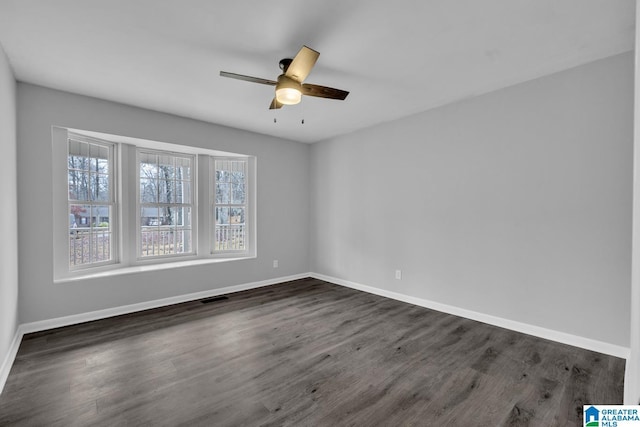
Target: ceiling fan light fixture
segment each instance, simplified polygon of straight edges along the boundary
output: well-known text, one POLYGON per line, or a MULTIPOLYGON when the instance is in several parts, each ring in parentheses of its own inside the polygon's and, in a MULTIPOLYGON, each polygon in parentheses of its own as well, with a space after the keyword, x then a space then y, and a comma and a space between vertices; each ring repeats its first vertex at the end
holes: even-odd
POLYGON ((282 88, 276 90, 276 98, 281 104, 288 105, 293 105, 297 104, 301 102, 301 96, 302 96, 301 92, 296 89, 292 88, 282 88))
POLYGON ((285 105, 294 105, 301 102, 302 95, 329 99, 344 100, 350 92, 347 91, 313 84, 303 83, 318 59, 320 53, 304 45, 293 59, 289 58, 285 58, 280 61, 280 68, 283 72, 277 79, 277 81, 222 71, 220 71, 220 76, 271 86, 275 86, 275 96, 271 101, 269 105, 270 110, 280 109, 285 105))
POLYGON ((302 95, 301 87, 300 83, 288 77, 283 74, 278 77, 278 81, 276 87, 276 98, 279 103, 286 105, 294 105, 300 103, 302 95))

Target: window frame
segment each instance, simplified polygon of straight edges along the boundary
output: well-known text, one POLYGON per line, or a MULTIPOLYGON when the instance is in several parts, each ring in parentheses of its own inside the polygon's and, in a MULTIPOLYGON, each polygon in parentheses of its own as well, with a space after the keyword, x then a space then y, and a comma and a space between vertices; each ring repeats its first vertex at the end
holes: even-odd
MULTIPOLYGON (((85 200, 71 198, 70 194, 67 196, 67 225, 70 218, 70 209, 72 205, 104 206, 108 206, 109 212, 109 231, 110 235, 109 242, 110 259, 105 261, 91 262, 84 264, 76 264, 72 266, 70 258, 67 259, 68 266, 70 271, 78 271, 97 268, 118 263, 119 259, 118 240, 119 236, 118 217, 117 174, 118 166, 116 160, 116 146, 114 143, 94 138, 88 138, 82 135, 72 133, 68 133, 66 140, 67 145, 66 149, 67 159, 66 165, 67 178, 69 169, 70 144, 72 140, 91 147, 92 145, 107 148, 108 152, 108 161, 109 167, 108 172, 109 190, 108 201, 94 201, 89 197, 85 200)), ((94 226, 89 223, 89 232, 90 238, 94 234, 93 230, 94 226)), ((71 239, 68 237, 67 253, 70 255, 71 250, 70 245, 71 239)), ((91 169, 88 169, 89 176, 91 176, 91 169)), ((68 228, 69 236, 72 231, 68 228)))
POLYGON ((250 204, 252 190, 251 179, 251 170, 250 159, 234 157, 212 156, 209 160, 209 181, 211 190, 209 194, 209 209, 210 227, 209 250, 212 255, 218 257, 232 256, 234 255, 239 256, 246 255, 251 253, 252 220, 251 202, 250 204), (216 201, 217 185, 217 170, 216 161, 242 161, 245 165, 245 202, 241 204, 235 203, 222 203, 218 204, 216 201), (241 208, 245 210, 244 233, 244 249, 238 250, 231 249, 221 250, 216 250, 217 242, 217 237, 216 229, 217 225, 216 212, 216 208, 221 206, 231 208, 241 208))
POLYGON ((150 149, 142 147, 136 147, 136 257, 137 262, 146 262, 150 260, 158 260, 190 257, 197 256, 198 252, 198 194, 197 190, 198 182, 198 160, 196 155, 163 150, 150 149), (191 182, 190 195, 190 203, 164 203, 159 201, 154 204, 156 208, 165 207, 188 207, 191 212, 191 250, 188 252, 157 255, 142 256, 142 230, 141 217, 140 213, 145 205, 151 206, 155 203, 143 203, 140 196, 141 182, 140 167, 142 154, 149 154, 159 156, 170 156, 174 158, 188 158, 191 164, 190 167, 191 182))
POLYGON ((257 252, 256 203, 257 199, 256 156, 227 152, 194 146, 139 139, 83 130, 52 126, 53 244, 53 281, 58 283, 93 277, 100 277, 169 268, 256 258, 257 252), (69 252, 68 153, 67 139, 71 135, 112 144, 113 166, 109 169, 114 181, 111 189, 115 205, 112 210, 112 261, 105 264, 95 265, 74 269, 69 268, 69 252), (166 152, 182 156, 192 156, 192 197, 191 201, 192 229, 192 253, 176 254, 138 258, 138 231, 140 227, 140 197, 138 150, 166 152), (214 245, 215 219, 211 196, 214 189, 211 170, 217 159, 242 159, 247 161, 245 225, 246 247, 244 251, 213 251, 214 245))

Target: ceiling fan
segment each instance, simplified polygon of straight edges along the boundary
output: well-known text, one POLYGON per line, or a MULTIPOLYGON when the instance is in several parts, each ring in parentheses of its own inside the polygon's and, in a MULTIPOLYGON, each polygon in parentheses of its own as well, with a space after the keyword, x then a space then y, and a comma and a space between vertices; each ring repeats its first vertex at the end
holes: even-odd
POLYGON ((278 77, 276 81, 233 73, 220 71, 220 76, 257 83, 268 85, 275 86, 275 96, 270 105, 269 109, 278 109, 285 105, 294 105, 300 103, 302 95, 333 99, 344 100, 350 92, 329 87, 305 83, 303 82, 310 72, 319 57, 320 53, 304 45, 293 59, 287 58, 280 60, 279 65, 283 73, 278 77))

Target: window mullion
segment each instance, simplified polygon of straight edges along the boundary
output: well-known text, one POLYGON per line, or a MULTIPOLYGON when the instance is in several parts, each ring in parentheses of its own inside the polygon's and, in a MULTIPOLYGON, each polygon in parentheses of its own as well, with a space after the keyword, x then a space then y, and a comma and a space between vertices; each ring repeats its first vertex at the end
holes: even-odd
POLYGON ((122 167, 119 172, 119 190, 121 203, 119 207, 121 225, 120 244, 122 256, 121 262, 126 265, 132 264, 135 260, 137 249, 137 239, 128 238, 135 235, 137 228, 137 201, 138 193, 136 189, 136 170, 137 166, 136 151, 134 146, 127 144, 119 144, 119 155, 122 167))

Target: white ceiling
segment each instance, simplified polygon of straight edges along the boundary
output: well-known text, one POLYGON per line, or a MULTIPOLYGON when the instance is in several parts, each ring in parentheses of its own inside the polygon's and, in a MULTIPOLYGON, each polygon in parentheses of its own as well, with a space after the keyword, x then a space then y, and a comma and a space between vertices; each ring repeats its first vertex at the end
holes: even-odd
POLYGON ((0 0, 0 39, 18 80, 58 89, 305 142, 313 142, 428 109, 633 49, 635 0, 297 0, 252 0, 230 1, 190 0, 0 0), (294 56, 304 43, 322 54, 306 81, 351 91, 346 102, 306 97, 301 104, 275 112, 267 109, 273 96, 273 87, 219 77, 220 70, 274 79, 279 75, 278 60, 294 56))

